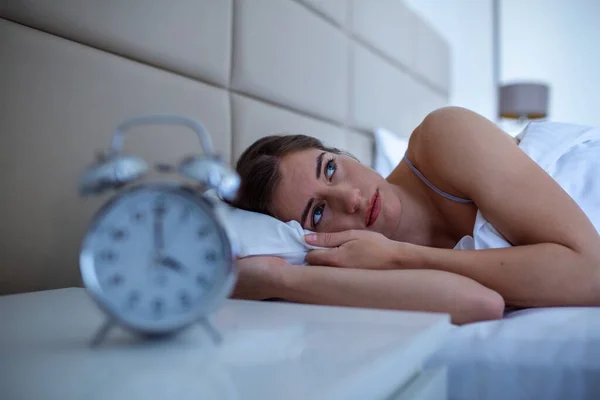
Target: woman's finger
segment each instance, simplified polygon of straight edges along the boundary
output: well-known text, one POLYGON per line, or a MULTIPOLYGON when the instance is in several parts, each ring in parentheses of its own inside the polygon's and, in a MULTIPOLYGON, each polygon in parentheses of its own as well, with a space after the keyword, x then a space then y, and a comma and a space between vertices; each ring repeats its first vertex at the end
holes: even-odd
POLYGON ((305 235, 305 240, 308 244, 320 247, 338 247, 347 242, 351 240, 355 239, 355 231, 342 231, 344 232, 328 233, 313 233, 305 235))
POLYGON ((309 252, 306 257, 306 262, 312 265, 329 266, 339 266, 339 249, 333 249, 313 250, 309 252))

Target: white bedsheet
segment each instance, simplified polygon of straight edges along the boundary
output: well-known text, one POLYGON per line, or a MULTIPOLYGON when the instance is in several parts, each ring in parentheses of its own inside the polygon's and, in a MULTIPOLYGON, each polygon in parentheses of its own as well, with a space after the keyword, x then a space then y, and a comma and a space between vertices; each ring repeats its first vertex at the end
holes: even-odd
POLYGON ((444 346, 427 364, 432 367, 444 364, 448 366, 449 399, 570 399, 600 399, 600 307, 590 308, 565 307, 528 309, 508 313, 504 320, 476 323, 456 328, 444 346))

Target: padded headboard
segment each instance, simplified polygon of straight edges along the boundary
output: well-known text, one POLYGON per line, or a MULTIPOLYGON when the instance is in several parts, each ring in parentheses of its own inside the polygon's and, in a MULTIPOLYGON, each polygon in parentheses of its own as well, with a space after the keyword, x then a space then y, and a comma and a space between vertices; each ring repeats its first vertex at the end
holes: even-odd
MULTIPOLYGON (((114 126, 128 117, 153 113, 178 113, 200 119, 212 133, 214 143, 226 160, 233 162, 249 144, 261 136, 283 132, 306 133, 323 139, 327 144, 348 150, 366 164, 372 164, 373 128, 382 127, 407 137, 428 112, 446 104, 449 90, 449 50, 445 42, 399 0, 2 0, 0 8, 0 294, 79 285, 78 250, 82 234, 102 199, 81 200, 76 191, 78 178, 98 150, 107 149, 114 126)), ((183 132, 149 129, 127 137, 126 150, 154 161, 174 162, 198 148, 194 136, 183 132)))

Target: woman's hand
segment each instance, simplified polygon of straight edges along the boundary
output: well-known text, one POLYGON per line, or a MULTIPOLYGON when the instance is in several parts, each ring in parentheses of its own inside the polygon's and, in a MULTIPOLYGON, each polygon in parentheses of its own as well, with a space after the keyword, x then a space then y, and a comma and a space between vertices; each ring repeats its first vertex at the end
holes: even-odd
POLYGON ((400 268, 399 262, 403 248, 403 243, 391 240, 379 233, 360 230, 352 230, 336 233, 315 233, 304 236, 307 244, 328 248, 323 250, 314 250, 309 252, 306 259, 309 264, 316 265, 369 269, 396 269, 400 268))
POLYGON ((236 285, 231 297, 233 298, 251 300, 261 300, 269 298, 281 297, 278 289, 281 283, 281 279, 282 269, 291 266, 281 258, 275 257, 257 256, 255 257, 249 257, 237 260, 238 274, 236 285))

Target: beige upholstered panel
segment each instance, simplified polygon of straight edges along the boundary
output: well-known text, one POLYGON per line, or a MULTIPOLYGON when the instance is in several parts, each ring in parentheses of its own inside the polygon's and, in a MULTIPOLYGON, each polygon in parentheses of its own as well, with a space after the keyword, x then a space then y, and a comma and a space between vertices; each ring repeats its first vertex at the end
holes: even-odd
MULTIPOLYGON (((91 162, 96 151, 107 148, 115 125, 128 117, 149 113, 170 112, 188 115, 203 121, 212 133, 215 146, 228 157, 231 146, 229 104, 226 92, 192 80, 0 19, 0 88, 0 180, 2 187, 0 208, 0 293, 70 286, 79 282, 77 253, 82 233, 99 201, 79 199, 76 194, 77 182, 85 166, 91 162)), ((151 161, 175 161, 198 148, 197 140, 191 132, 147 129, 141 132, 133 132, 126 140, 125 150, 139 154, 151 161)))
POLYGON ((415 86, 411 89, 411 93, 415 93, 415 120, 418 123, 424 119, 428 114, 436 109, 449 105, 447 98, 436 90, 432 89, 428 85, 417 82, 411 82, 415 86))
MULTIPOLYGON (((373 164, 373 130, 381 126, 407 137, 428 112, 447 103, 449 83, 449 48, 431 28, 404 8, 401 0, 0 0, 0 185, 0 294, 68 286, 80 283, 77 256, 82 233, 102 199, 80 200, 75 192, 78 178, 97 150, 106 149, 114 126, 127 117, 152 113, 178 113, 202 120, 211 132, 216 146, 230 162, 259 137, 277 132, 299 132, 313 135, 332 145, 351 152, 367 165, 373 164)), ((126 139, 126 152, 133 152, 151 161, 173 162, 198 148, 194 135, 184 130, 153 129, 135 131, 126 139)))
POLYGON ((334 121, 343 121, 347 118, 348 76, 348 38, 339 30, 306 7, 292 0, 236 0, 234 24, 235 24, 232 87, 239 91, 334 121))
POLYGON ((355 35, 405 67, 412 70, 417 70, 417 31, 418 17, 399 0, 378 0, 374 1, 352 0, 353 11, 352 16, 352 30, 355 35))
POLYGON ((246 148, 259 138, 267 135, 284 133, 305 134, 319 138, 328 145, 342 148, 346 148, 346 132, 338 127, 312 118, 239 95, 232 95, 233 127, 233 155, 236 160, 246 148))
POLYGON ((407 137, 417 125, 414 118, 415 108, 415 100, 419 94, 413 90, 417 87, 408 75, 398 70, 390 63, 382 59, 365 47, 357 44, 353 50, 354 75, 353 80, 354 93, 352 105, 353 126, 367 130, 372 131, 380 127, 386 128, 401 136, 407 137))
POLYGON ((450 58, 449 47, 436 31, 431 28, 425 21, 417 20, 416 23, 417 42, 416 61, 416 72, 437 88, 444 94, 448 94, 450 90, 450 58))
POLYGON ((343 27, 348 25, 348 20, 350 8, 350 0, 299 0, 331 19, 336 23, 343 27))
POLYGON ((228 85, 230 69, 232 0, 51 0, 1 0, 0 5, 0 16, 80 42, 187 75, 223 85, 228 85))
POLYGON ((369 166, 373 166, 373 159, 374 141, 372 136, 361 132, 351 131, 346 132, 345 150, 349 152, 365 165, 369 166))

